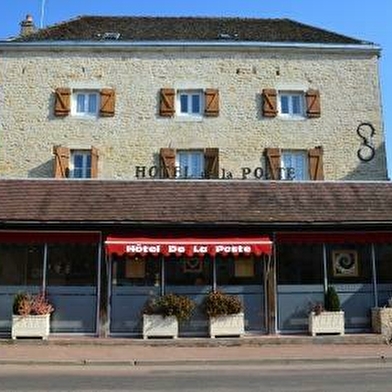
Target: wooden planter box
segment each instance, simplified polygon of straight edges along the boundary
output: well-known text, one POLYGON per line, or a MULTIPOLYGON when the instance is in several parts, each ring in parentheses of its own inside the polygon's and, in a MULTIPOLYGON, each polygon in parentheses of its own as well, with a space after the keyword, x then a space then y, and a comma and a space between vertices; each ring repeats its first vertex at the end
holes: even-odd
POLYGON ((48 338, 50 330, 50 314, 45 315, 27 315, 29 316, 13 315, 12 318, 12 325, 11 336, 13 340, 19 337, 39 337, 45 340, 48 338))
POLYGON ((163 317, 162 315, 157 315, 143 315, 143 339, 147 339, 149 337, 167 337, 178 338, 178 319, 174 316, 163 317))
POLYGON ((243 336, 245 332, 244 325, 244 316, 243 312, 238 314, 229 315, 214 317, 210 317, 209 322, 209 333, 211 338, 215 338, 217 336, 243 336))
POLYGON ((386 307, 382 308, 372 308, 372 326, 373 332, 384 335, 388 335, 392 334, 392 307, 386 307))
POLYGON ((312 336, 314 336, 317 334, 337 334, 344 335, 344 312, 342 311, 333 312, 329 311, 324 311, 317 315, 313 311, 309 315, 309 331, 312 336))

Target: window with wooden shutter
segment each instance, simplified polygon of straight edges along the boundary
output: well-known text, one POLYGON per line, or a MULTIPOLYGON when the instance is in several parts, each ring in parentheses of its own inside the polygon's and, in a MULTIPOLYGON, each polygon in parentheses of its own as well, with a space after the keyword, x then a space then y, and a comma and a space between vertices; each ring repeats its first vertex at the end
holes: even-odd
POLYGON ((54 112, 55 116, 62 117, 68 116, 70 112, 71 106, 71 90, 68 88, 57 88, 55 92, 55 103, 54 112))
POLYGON ((98 176, 98 158, 99 156, 98 149, 93 146, 91 148, 91 178, 97 178, 98 176))
POLYGON ((205 115, 211 117, 217 117, 219 114, 219 90, 215 89, 206 89, 205 92, 205 115))
POLYGON ((175 90, 170 88, 164 88, 160 90, 160 115, 164 117, 172 117, 175 113, 175 90))
POLYGON ((111 89, 102 89, 100 92, 100 116, 105 117, 113 117, 115 114, 115 90, 111 89))
POLYGON ((265 151, 266 162, 267 178, 271 180, 280 180, 280 176, 281 156, 281 150, 277 148, 266 148, 265 151))
POLYGON ((219 149, 217 148, 206 148, 204 153, 205 161, 205 174, 206 178, 214 179, 218 179, 219 177, 219 149))
POLYGON ((53 148, 54 160, 54 177, 57 178, 68 178, 69 176, 69 167, 70 153, 70 149, 66 147, 58 146, 54 146, 53 148))
POLYGON ((320 97, 319 91, 317 90, 308 90, 306 93, 306 113, 308 118, 317 118, 321 116, 320 97))
POLYGON ((319 147, 318 147, 308 150, 309 162, 309 175, 311 180, 324 180, 323 165, 323 149, 320 145, 319 147))
POLYGON ((176 172, 176 154, 175 149, 167 148, 161 148, 160 153, 160 168, 161 178, 175 178, 176 172))
POLYGON ((264 117, 276 117, 277 113, 277 91, 274 89, 264 89, 262 93, 262 113, 264 117))

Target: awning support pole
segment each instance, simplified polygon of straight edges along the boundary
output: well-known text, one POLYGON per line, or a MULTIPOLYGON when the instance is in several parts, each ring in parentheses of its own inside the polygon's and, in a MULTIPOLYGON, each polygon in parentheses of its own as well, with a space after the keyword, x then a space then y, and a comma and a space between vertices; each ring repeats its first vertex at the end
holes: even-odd
POLYGON ((165 268, 164 255, 161 255, 160 264, 161 264, 160 267, 161 278, 160 281, 160 293, 162 297, 165 293, 165 268))

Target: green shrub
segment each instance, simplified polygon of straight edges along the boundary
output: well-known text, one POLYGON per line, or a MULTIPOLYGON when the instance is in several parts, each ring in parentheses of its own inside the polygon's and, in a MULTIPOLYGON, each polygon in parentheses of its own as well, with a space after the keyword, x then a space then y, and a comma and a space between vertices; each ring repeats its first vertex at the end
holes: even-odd
POLYGON ((241 313, 243 311, 243 307, 242 303, 238 297, 233 295, 229 295, 219 291, 215 292, 210 292, 205 298, 203 302, 203 309, 206 315, 210 317, 216 317, 221 316, 241 313))
POLYGON ((145 306, 143 310, 143 314, 156 314, 161 315, 165 317, 171 316, 175 316, 179 321, 184 321, 190 318, 195 307, 195 303, 189 298, 185 296, 170 293, 159 297, 155 297, 150 299, 145 306))
POLYGON ((324 306, 326 311, 339 311, 341 310, 339 297, 334 287, 332 286, 328 286, 327 293, 326 291, 324 302, 325 302, 324 306))

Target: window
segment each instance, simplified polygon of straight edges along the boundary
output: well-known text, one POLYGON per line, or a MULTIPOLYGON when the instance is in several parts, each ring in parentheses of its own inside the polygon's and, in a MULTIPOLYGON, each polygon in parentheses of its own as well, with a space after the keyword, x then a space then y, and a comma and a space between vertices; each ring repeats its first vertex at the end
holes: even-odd
POLYGON ((99 97, 98 92, 81 91, 77 91, 72 94, 72 109, 71 114, 79 116, 96 116, 98 113, 98 105, 99 97))
POLYGON ((278 109, 281 116, 294 118, 292 117, 304 118, 304 97, 302 93, 292 92, 279 92, 279 101, 278 109))
POLYGON ((53 150, 54 156, 54 176, 57 178, 96 178, 98 175, 98 151, 95 147, 91 147, 91 149, 69 149, 68 147, 58 146, 54 146, 53 150))
POLYGON ((179 91, 177 95, 177 102, 178 114, 182 116, 200 116, 202 113, 202 91, 179 91))
POLYGON ((266 173, 267 179, 274 180, 324 180, 323 163, 323 148, 320 146, 307 150, 285 150, 277 148, 266 148, 264 152, 266 159, 266 173))
POLYGON ((84 117, 113 117, 115 113, 115 92, 113 89, 91 90, 72 90, 69 88, 57 88, 55 92, 54 111, 54 115, 57 117, 65 117, 69 115, 84 117))
POLYGON ((175 116, 192 118, 193 117, 199 118, 203 115, 207 117, 217 117, 219 114, 219 90, 215 89, 195 90, 177 90, 170 88, 162 88, 160 91, 160 99, 159 114, 163 117, 173 117, 175 116))
POLYGON ((176 177, 179 178, 201 178, 205 177, 204 172, 204 155, 203 151, 177 151, 176 158, 176 166, 177 170, 176 177))
POLYGON ((281 179, 286 180, 309 180, 308 159, 308 155, 307 151, 283 151, 281 157, 281 179))
POLYGON ((320 94, 318 90, 309 89, 305 92, 299 91, 279 91, 279 95, 275 89, 266 88, 262 92, 262 113, 264 118, 275 118, 278 114, 284 118, 319 118, 321 115, 320 94))
POLYGON ((215 148, 196 149, 184 150, 177 150, 169 148, 162 148, 160 151, 160 161, 159 170, 161 178, 181 179, 190 178, 210 179, 219 177, 219 149, 215 148))
POLYGON ((91 178, 91 152, 88 150, 71 150, 71 156, 69 168, 70 168, 70 178, 91 178))

